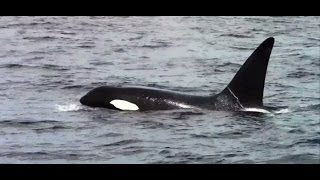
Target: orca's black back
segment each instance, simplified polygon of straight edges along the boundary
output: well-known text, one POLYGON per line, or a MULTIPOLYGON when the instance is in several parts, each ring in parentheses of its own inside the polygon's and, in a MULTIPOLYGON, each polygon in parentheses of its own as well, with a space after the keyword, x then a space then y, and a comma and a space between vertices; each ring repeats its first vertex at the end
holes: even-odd
POLYGON ((117 100, 127 101, 128 103, 132 103, 140 108, 138 110, 165 110, 181 108, 201 108, 223 110, 234 110, 247 107, 263 107, 263 93, 267 68, 270 56, 274 43, 274 38, 270 37, 263 42, 252 54, 246 61, 228 85, 222 92, 215 96, 206 97, 189 95, 176 93, 174 92, 148 88, 128 87, 111 87, 105 86, 97 88, 91 91, 80 100, 82 104, 94 107, 104 107, 112 109, 116 109, 116 107, 111 104, 112 101, 117 100))
POLYGON ((191 107, 198 107, 207 108, 211 106, 210 101, 210 97, 199 96, 195 96, 157 89, 146 88, 130 87, 117 87, 103 86, 92 90, 85 96, 80 100, 82 104, 98 107, 103 107, 111 109, 115 109, 116 108, 109 103, 113 100, 124 100, 134 104, 138 106, 140 110, 144 111, 149 110, 167 110, 181 108, 190 106, 191 107))

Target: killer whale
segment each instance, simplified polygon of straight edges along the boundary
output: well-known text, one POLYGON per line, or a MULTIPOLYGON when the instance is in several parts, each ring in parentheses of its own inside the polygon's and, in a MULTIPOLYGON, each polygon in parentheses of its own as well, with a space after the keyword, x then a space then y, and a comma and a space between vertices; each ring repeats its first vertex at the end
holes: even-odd
POLYGON ((79 100, 81 104, 92 107, 98 107, 119 110, 145 111, 156 110, 166 110, 192 108, 228 111, 257 110, 261 112, 268 112, 263 104, 263 95, 266 75, 268 64, 274 43, 274 37, 269 37, 261 43, 249 57, 241 67, 227 86, 219 93, 215 95, 205 96, 197 96, 184 94, 160 89, 156 89, 136 87, 119 87, 103 86, 95 88, 90 91, 79 100))

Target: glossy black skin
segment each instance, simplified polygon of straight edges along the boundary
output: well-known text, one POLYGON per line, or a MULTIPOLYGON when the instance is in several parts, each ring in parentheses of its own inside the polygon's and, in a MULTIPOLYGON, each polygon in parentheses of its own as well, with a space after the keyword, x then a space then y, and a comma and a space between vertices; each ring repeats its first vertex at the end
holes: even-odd
POLYGON ((138 106, 140 111, 159 110, 184 109, 182 108, 209 109, 211 110, 216 109, 232 109, 239 108, 235 104, 235 100, 230 96, 225 95, 224 97, 218 95, 214 96, 195 96, 157 89, 146 88, 132 87, 114 87, 104 86, 93 89, 80 99, 80 101, 83 104, 92 107, 102 107, 110 109, 118 109, 109 103, 114 99, 123 100, 136 104, 138 106))
POLYGON ((124 100, 136 104, 139 108, 140 111, 156 110, 167 110, 185 108, 194 108, 214 110, 229 110, 236 111, 248 107, 253 108, 264 108, 263 103, 263 94, 266 74, 269 60, 274 43, 274 38, 270 37, 263 41, 249 57, 235 75, 227 87, 218 94, 213 96, 197 96, 182 94, 174 92, 156 89, 133 87, 112 87, 104 86, 96 88, 87 93, 80 101, 82 104, 93 107, 102 107, 112 109, 118 109, 109 102, 115 100, 124 100))

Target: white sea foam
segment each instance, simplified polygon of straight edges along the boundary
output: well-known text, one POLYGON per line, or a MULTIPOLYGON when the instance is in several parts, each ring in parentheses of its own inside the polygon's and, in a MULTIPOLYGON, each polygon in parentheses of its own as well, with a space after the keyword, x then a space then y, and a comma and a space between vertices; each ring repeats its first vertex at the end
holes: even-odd
POLYGON ((81 109, 81 106, 76 104, 68 104, 64 105, 56 105, 57 110, 60 111, 64 112, 73 111, 77 111, 81 109))
POLYGON ((273 113, 279 114, 288 113, 291 111, 287 108, 283 109, 281 109, 277 111, 276 111, 273 113))

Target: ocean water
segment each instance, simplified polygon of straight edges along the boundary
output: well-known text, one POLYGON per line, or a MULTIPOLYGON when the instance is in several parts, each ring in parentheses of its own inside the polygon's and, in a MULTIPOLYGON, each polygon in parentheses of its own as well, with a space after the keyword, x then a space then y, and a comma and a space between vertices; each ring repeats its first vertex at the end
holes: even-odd
POLYGON ((0 119, 0 163, 20 164, 51 163, 101 163, 105 164, 114 163, 146 164, 165 163, 211 164, 242 163, 320 163, 320 17, 12 17, 0 17, 0 119), (264 101, 266 105, 280 107, 275 113, 256 115, 219 111, 197 110, 180 110, 141 112, 121 112, 107 109, 86 107, 80 104, 79 99, 93 88, 105 85, 142 86, 170 90, 193 95, 207 95, 220 92, 229 82, 247 58, 262 41, 271 36, 275 38, 275 45, 269 63, 264 92, 264 101))

